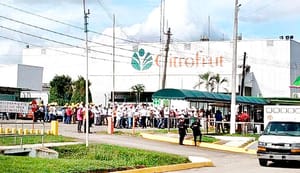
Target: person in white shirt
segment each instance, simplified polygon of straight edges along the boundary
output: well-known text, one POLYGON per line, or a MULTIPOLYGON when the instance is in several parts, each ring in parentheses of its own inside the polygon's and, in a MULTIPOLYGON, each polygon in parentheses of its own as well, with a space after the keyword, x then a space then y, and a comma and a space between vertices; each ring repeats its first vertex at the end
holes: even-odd
POLYGON ((95 120, 94 118, 95 124, 96 125, 100 125, 100 111, 98 106, 96 105, 97 106, 93 106, 92 111, 93 112, 95 116, 94 115, 95 120))
POLYGON ((134 113, 134 109, 133 106, 130 106, 127 110, 127 128, 130 128, 128 129, 132 128, 132 122, 134 113))

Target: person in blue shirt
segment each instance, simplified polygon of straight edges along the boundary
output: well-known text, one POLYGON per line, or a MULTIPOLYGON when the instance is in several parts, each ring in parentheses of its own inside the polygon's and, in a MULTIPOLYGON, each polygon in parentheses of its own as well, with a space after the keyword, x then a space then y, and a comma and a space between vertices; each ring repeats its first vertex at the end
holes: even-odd
POLYGON ((221 129, 223 134, 224 133, 223 122, 222 123, 223 119, 222 112, 219 110, 217 110, 215 115, 216 123, 216 132, 219 133, 220 133, 221 129))

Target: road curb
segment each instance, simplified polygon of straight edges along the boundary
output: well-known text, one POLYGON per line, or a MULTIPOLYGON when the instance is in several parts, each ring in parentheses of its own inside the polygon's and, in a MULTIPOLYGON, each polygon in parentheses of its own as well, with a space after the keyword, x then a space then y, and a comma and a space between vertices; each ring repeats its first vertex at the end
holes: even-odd
POLYGON ((155 173, 153 172, 158 173, 163 172, 176 171, 189 169, 205 167, 210 167, 214 166, 212 162, 210 161, 205 161, 207 162, 192 163, 188 163, 180 164, 170 165, 154 167, 145 168, 137 169, 122 171, 118 171, 115 173, 155 173))

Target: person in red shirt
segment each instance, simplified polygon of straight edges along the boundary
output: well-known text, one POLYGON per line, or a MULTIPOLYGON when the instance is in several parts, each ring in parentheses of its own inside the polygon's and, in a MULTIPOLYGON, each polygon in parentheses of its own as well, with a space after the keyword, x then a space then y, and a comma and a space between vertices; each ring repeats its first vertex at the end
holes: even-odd
POLYGON ((247 123, 244 122, 248 122, 250 121, 250 117, 248 113, 247 114, 247 110, 245 110, 240 114, 238 115, 238 119, 236 119, 240 122, 243 122, 239 124, 238 123, 238 128, 237 130, 240 134, 241 132, 244 133, 247 131, 247 123))
POLYGON ((71 119, 73 112, 72 108, 70 107, 72 106, 68 106, 66 110, 66 124, 71 124, 71 119))
POLYGON ((246 110, 240 115, 240 121, 243 122, 248 122, 250 119, 249 115, 246 110))
POLYGON ((36 100, 32 100, 31 104, 31 108, 33 115, 33 121, 36 122, 37 120, 37 114, 38 106, 36 100))

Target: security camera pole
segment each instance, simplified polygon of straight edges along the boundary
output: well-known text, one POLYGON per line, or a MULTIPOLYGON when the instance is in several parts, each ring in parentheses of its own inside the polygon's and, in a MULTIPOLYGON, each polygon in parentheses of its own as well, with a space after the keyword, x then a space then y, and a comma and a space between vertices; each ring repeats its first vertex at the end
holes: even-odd
POLYGON ((234 134, 235 132, 236 111, 236 79, 237 55, 237 43, 238 25, 238 11, 239 9, 238 0, 235 0, 235 4, 234 19, 234 23, 233 42, 233 51, 232 70, 232 82, 231 101, 231 108, 230 127, 230 134, 234 134))

